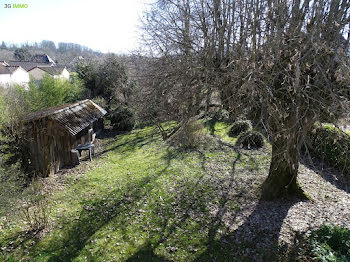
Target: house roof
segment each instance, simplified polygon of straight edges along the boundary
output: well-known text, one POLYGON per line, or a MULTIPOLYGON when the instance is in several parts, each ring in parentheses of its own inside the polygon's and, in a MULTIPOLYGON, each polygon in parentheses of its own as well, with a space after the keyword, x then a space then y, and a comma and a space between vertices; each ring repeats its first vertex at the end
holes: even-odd
POLYGON ((0 65, 0 74, 11 74, 17 70, 18 69, 22 67, 18 66, 5 66, 1 64, 0 65))
POLYGON ((37 67, 39 68, 51 75, 60 75, 65 68, 64 66, 55 66, 53 67, 37 67))
POLYGON ((33 62, 44 63, 50 63, 55 65, 55 63, 53 59, 51 58, 46 54, 37 54, 35 55, 31 58, 32 63, 33 62))
POLYGON ((20 68, 20 66, 8 66, 6 67, 11 74, 16 71, 16 70, 20 68))
POLYGON ((5 66, 0 63, 0 74, 10 74, 10 73, 6 66, 5 66))
POLYGON ((74 136, 86 128, 91 124, 97 120, 103 117, 107 112, 102 108, 90 100, 84 100, 72 104, 68 104, 60 106, 49 108, 35 112, 29 115, 25 120, 29 122, 30 121, 35 121, 47 117, 55 121, 64 129, 70 134, 74 136))
POLYGON ((20 66, 27 71, 29 71, 34 68, 37 67, 50 67, 53 65, 49 63, 41 63, 29 61, 10 61, 8 62, 9 66, 20 66))

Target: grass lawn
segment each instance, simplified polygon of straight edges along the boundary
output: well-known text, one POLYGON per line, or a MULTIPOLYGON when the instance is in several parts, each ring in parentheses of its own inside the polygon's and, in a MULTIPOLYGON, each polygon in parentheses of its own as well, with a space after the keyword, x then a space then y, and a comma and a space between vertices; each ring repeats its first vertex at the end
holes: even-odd
POLYGON ((254 260, 244 252, 253 244, 248 241, 237 243, 229 240, 233 233, 232 222, 240 226, 243 222, 237 214, 245 203, 259 198, 259 186, 266 177, 270 158, 269 147, 256 151, 241 150, 233 146, 235 140, 226 135, 228 125, 218 122, 211 128, 213 136, 208 134, 197 150, 182 151, 166 145, 152 126, 104 140, 107 148, 91 163, 85 164, 85 168, 66 177, 64 189, 54 188, 48 198, 51 213, 48 228, 39 234, 35 235, 25 232, 26 226, 18 216, 0 218, 0 261, 247 261, 254 260))

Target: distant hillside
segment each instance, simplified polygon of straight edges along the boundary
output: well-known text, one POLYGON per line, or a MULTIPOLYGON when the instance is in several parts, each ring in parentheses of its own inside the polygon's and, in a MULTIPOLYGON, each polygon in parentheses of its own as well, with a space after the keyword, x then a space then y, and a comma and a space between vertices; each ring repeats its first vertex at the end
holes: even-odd
POLYGON ((100 60, 104 55, 103 53, 93 50, 85 46, 73 43, 65 43, 61 42, 56 46, 54 42, 49 40, 45 40, 39 43, 16 45, 12 45, 8 44, 4 41, 0 41, 0 60, 16 60, 15 53, 16 49, 21 48, 27 50, 29 55, 32 57, 38 54, 48 54, 55 62, 59 64, 64 65, 70 68, 74 68, 77 63, 84 61, 88 62, 92 60, 100 60))

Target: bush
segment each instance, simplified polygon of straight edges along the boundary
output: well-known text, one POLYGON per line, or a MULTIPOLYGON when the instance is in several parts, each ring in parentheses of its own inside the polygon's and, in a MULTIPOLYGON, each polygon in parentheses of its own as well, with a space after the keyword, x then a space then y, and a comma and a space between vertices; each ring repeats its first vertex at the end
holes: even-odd
POLYGON ((262 134, 256 131, 249 130, 241 134, 238 138, 235 145, 250 149, 252 148, 256 149, 261 148, 264 146, 264 138, 262 134))
POLYGON ((31 81, 29 84, 29 90, 25 92, 26 96, 26 101, 28 105, 32 111, 37 111, 49 107, 61 105, 67 103, 75 102, 83 98, 86 91, 82 83, 82 81, 73 75, 71 81, 64 79, 55 79, 47 75, 45 75, 39 82, 31 81))
POLYGON ((7 156, 2 154, 0 157, 0 217, 4 215, 15 206, 14 204, 17 197, 22 191, 25 186, 27 178, 20 168, 20 164, 16 164, 9 166, 4 164, 2 158, 7 156))
POLYGON ((198 121, 191 119, 178 130, 174 135, 170 137, 169 141, 172 146, 175 146, 186 150, 189 149, 194 149, 198 147, 199 145, 204 132, 204 128, 202 124, 198 121))
POLYGON ((253 127, 249 121, 238 121, 234 123, 228 133, 229 136, 231 137, 235 137, 239 135, 243 132, 247 131, 253 127))
POLYGON ((327 125, 322 125, 318 124, 309 132, 306 141, 307 147, 312 155, 323 160, 329 164, 339 169, 345 174, 350 174, 350 135, 335 127, 327 125))
POLYGON ((340 227, 335 225, 324 225, 319 229, 312 232, 308 240, 308 241, 311 246, 312 257, 316 257, 317 261, 350 261, 350 230, 345 228, 340 227))
POLYGON ((92 101, 101 107, 106 109, 108 106, 107 102, 104 98, 99 96, 100 97, 95 97, 91 99, 92 101))
POLYGON ((29 230, 35 232, 39 231, 43 229, 47 226, 49 222, 49 218, 51 211, 48 199, 47 192, 44 192, 43 187, 43 182, 38 179, 37 180, 33 180, 32 184, 23 192, 23 197, 19 205, 19 212, 23 221, 25 222, 29 230))
POLYGON ((133 113, 129 108, 125 107, 117 107, 115 110, 111 111, 108 118, 110 119, 113 129, 119 131, 130 131, 134 128, 135 122, 134 114, 133 113))
POLYGON ((226 122, 230 122, 230 115, 228 111, 224 109, 222 109, 215 113, 215 114, 213 118, 217 121, 226 122))

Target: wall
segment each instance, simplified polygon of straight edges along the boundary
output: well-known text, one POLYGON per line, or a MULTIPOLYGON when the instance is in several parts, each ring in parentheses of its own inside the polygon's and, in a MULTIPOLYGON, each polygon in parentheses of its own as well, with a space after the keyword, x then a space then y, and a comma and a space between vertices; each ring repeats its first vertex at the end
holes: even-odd
POLYGON ((12 73, 11 78, 11 84, 15 84, 16 83, 22 86, 26 89, 30 88, 29 87, 28 85, 30 80, 29 73, 23 69, 22 68, 18 68, 17 70, 12 73))
POLYGON ((75 148, 80 144, 85 144, 91 141, 91 135, 103 127, 103 119, 99 119, 75 136, 72 136, 54 121, 47 118, 36 120, 28 123, 28 137, 30 141, 30 147, 31 161, 33 164, 33 169, 42 176, 46 176, 57 172, 65 166, 71 166, 73 162, 72 155, 70 151, 75 148), (89 132, 90 129, 94 132, 89 132))
POLYGON ((11 81, 11 75, 9 74, 0 74, 0 85, 6 87, 8 87, 10 85, 11 81))
POLYGON ((54 78, 61 78, 69 80, 70 74, 66 68, 64 68, 64 69, 60 75, 54 75, 54 78))
POLYGON ((41 80, 44 76, 46 73, 46 72, 39 68, 35 68, 31 70, 30 69, 29 73, 31 77, 35 80, 41 80))

